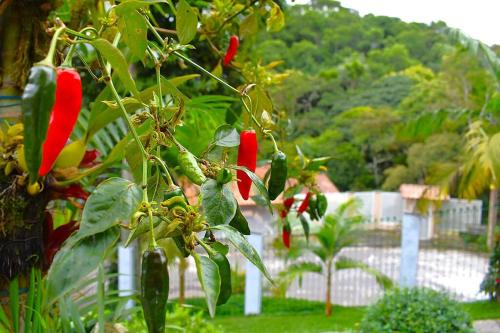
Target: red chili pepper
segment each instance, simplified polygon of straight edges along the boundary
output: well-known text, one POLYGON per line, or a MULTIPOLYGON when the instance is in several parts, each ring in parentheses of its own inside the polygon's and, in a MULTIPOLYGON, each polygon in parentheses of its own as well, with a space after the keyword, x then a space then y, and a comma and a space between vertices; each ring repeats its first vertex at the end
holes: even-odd
POLYGON ((497 278, 496 281, 497 284, 500 284, 500 278, 497 278))
POLYGON ((77 71, 71 68, 57 68, 57 81, 56 86, 55 99, 49 123, 46 139, 43 145, 42 154, 42 160, 39 172, 40 177, 46 175, 52 168, 59 154, 64 147, 75 125, 81 108, 82 98, 82 86, 80 77, 77 71))
POLYGON ((311 196, 311 192, 307 192, 307 193, 304 199, 297 210, 297 213, 300 214, 304 212, 308 209, 310 197, 311 196))
POLYGON ((285 247, 289 249, 290 249, 291 243, 291 229, 289 225, 287 224, 286 223, 283 227, 282 234, 282 239, 285 247))
POLYGON ((230 38, 229 45, 226 51, 223 62, 224 66, 225 66, 229 65, 235 56, 237 52, 239 45, 239 40, 237 36, 233 34, 230 38))
POLYGON ((295 200, 294 197, 290 197, 290 198, 285 199, 283 203, 286 209, 289 210, 293 204, 295 200))
MULTIPOLYGON (((238 166, 242 166, 255 173, 256 166, 258 146, 256 134, 255 130, 243 130, 240 135, 240 143, 238 151, 238 158, 237 162, 238 166)), ((238 189, 241 195, 244 200, 248 200, 251 186, 252 182, 251 178, 243 171, 237 170, 238 189)))
POLYGON ((283 201, 284 209, 281 210, 280 213, 281 218, 285 218, 287 215, 290 209, 294 202, 294 198, 293 197, 289 197, 291 198, 288 198, 283 201))
POLYGON ((95 149, 91 149, 93 150, 87 150, 79 166, 80 168, 84 168, 91 167, 95 165, 95 160, 101 155, 99 151, 95 149))

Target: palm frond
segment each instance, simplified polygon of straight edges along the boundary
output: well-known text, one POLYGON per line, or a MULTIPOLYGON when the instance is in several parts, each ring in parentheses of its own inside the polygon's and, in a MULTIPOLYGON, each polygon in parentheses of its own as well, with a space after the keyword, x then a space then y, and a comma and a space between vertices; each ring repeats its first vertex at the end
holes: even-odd
POLYGON ((448 33, 452 40, 453 41, 458 43, 475 56, 492 75, 496 78, 497 86, 500 81, 500 60, 497 56, 495 52, 488 46, 480 41, 472 38, 466 35, 461 31, 459 29, 449 28, 448 33))
POLYGON ((373 276, 376 280, 377 284, 385 290, 391 289, 394 285, 394 282, 389 277, 377 270, 360 261, 345 257, 340 257, 335 263, 335 267, 337 270, 350 269, 359 269, 373 276))

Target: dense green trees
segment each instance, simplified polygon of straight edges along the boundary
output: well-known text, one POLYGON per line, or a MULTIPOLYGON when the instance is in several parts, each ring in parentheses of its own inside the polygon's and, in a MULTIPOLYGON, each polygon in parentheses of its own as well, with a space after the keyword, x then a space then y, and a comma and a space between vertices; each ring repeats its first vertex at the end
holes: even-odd
POLYGON ((289 134, 308 154, 319 156, 327 153, 334 157, 329 163, 329 176, 341 190, 358 190, 378 188, 395 189, 403 182, 430 182, 436 179, 435 172, 442 163, 458 163, 469 123, 496 105, 495 79, 482 60, 456 44, 445 24, 441 21, 430 25, 403 22, 396 18, 368 15, 361 17, 356 11, 342 7, 338 1, 313 1, 311 5, 294 5, 287 8, 287 24, 282 31, 261 37, 263 47, 254 51, 267 61, 282 59, 289 75, 282 85, 272 90, 272 98, 278 108, 287 110, 296 121, 289 134))

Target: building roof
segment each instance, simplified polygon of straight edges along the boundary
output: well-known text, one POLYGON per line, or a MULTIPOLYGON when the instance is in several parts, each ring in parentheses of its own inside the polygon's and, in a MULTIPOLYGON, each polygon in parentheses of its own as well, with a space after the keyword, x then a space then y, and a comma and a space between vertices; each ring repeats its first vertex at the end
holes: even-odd
POLYGON ((401 196, 405 199, 412 199, 416 200, 421 199, 434 200, 432 201, 448 200, 449 196, 442 193, 441 189, 437 186, 424 185, 416 184, 402 184, 399 189, 401 196))

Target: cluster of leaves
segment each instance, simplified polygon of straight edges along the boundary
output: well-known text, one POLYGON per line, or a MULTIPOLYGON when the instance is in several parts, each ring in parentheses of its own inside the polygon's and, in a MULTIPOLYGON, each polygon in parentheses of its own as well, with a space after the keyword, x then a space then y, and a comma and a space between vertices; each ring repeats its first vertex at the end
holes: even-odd
POLYGON ((486 129, 489 135, 498 131, 498 114, 495 71, 489 69, 497 63, 495 52, 477 42, 469 48, 481 51, 483 55, 472 54, 457 44, 444 22, 430 24, 406 23, 396 18, 368 15, 361 17, 356 11, 341 6, 339 2, 326 0, 307 5, 293 5, 286 8, 287 24, 283 31, 258 37, 264 42, 254 53, 270 61, 282 59, 289 75, 282 85, 272 89, 272 97, 278 107, 288 111, 295 124, 290 130, 291 143, 301 145, 305 153, 315 156, 330 155, 334 157, 328 164, 328 174, 340 190, 361 190, 379 188, 394 190, 403 182, 433 182, 444 163, 460 164, 465 136, 471 119, 483 118, 495 125, 486 129), (430 157, 423 160, 422 155, 430 157))
MULTIPOLYGON (((272 211, 266 184, 250 170, 236 165, 236 149, 240 143, 237 129, 255 127, 261 139, 269 139, 278 150, 272 133, 278 129, 273 105, 266 90, 269 86, 280 82, 280 74, 273 70, 276 64, 262 65, 257 60, 250 64, 245 48, 249 47, 253 35, 263 27, 269 31, 277 31, 284 26, 284 16, 279 5, 272 1, 222 1, 189 3, 185 1, 144 0, 103 1, 97 0, 84 9, 81 2, 66 1, 50 16, 62 19, 68 26, 56 20, 58 34, 54 35, 52 46, 59 45, 58 52, 68 58, 76 57, 82 73, 86 105, 72 138, 80 147, 102 148, 102 157, 89 168, 77 163, 71 167, 54 169, 48 177, 39 180, 48 186, 39 188, 35 197, 54 187, 78 183, 94 185, 93 180, 100 180, 85 204, 77 232, 71 235, 56 255, 47 275, 43 311, 50 313, 66 301, 85 276, 92 272, 115 248, 120 238, 120 226, 130 231, 129 242, 144 233, 145 244, 150 248, 159 246, 156 239, 172 238, 181 253, 194 258, 210 314, 214 315, 219 296, 228 287, 213 256, 226 256, 229 249, 227 245, 216 241, 217 232, 224 232, 227 240, 270 279, 260 257, 243 235, 251 232, 228 183, 236 181, 236 170, 245 173, 252 181, 261 201, 272 211), (226 69, 221 66, 222 51, 230 34, 239 34, 243 41, 242 50, 226 69), (200 185, 198 201, 190 204, 176 183, 200 185), (125 168, 131 172, 133 181, 117 177, 105 177, 118 170, 109 167, 125 168), (209 84, 197 74, 185 73, 186 68, 201 72, 214 81, 209 84), (190 42, 201 48, 193 60, 188 55, 194 47, 190 42), (199 245, 208 255, 202 255, 194 250, 199 245), (205 91, 217 91, 218 95, 204 95, 205 91), (187 87, 183 93, 177 88, 183 84, 187 87), (137 68, 137 80, 131 68, 137 68), (166 78, 164 73, 178 76, 166 78), (175 196, 166 198, 173 191, 175 196)), ((22 168, 22 162, 15 148, 12 152, 14 158, 9 167, 36 179, 38 167, 27 153, 28 172, 22 168)), ((41 135, 24 142, 30 152, 40 152, 45 137, 41 135)), ((30 115, 23 115, 37 127, 47 128, 49 120, 30 115)))
POLYGON ((427 289, 416 289, 396 289, 385 294, 383 298, 368 309, 361 324, 361 332, 393 332, 397 331, 404 332, 464 332, 462 333, 474 332, 471 321, 468 314, 461 308, 459 303, 452 300, 445 294, 427 289))
POLYGON ((488 270, 481 284, 480 288, 481 292, 488 294, 491 300, 500 300, 500 241, 497 236, 497 240, 491 256, 489 262, 488 270))

